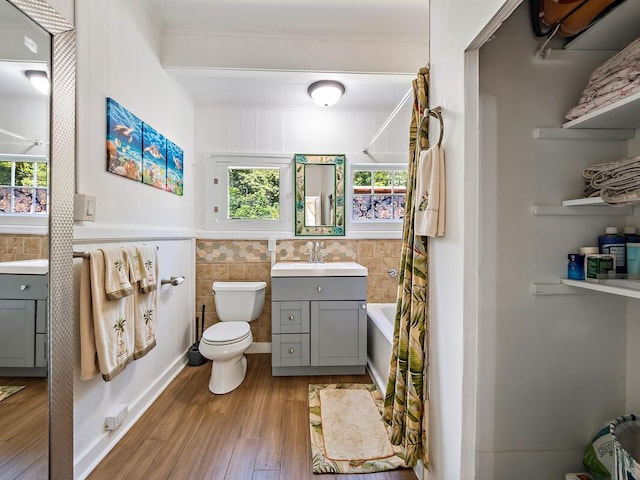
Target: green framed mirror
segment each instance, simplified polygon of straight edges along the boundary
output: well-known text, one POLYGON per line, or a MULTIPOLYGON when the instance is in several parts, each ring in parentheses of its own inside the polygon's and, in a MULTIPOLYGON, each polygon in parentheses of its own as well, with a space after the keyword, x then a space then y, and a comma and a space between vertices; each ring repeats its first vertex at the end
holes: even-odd
POLYGON ((346 158, 344 154, 334 155, 294 154, 295 170, 295 224, 294 228, 296 236, 345 236, 345 170, 346 158))

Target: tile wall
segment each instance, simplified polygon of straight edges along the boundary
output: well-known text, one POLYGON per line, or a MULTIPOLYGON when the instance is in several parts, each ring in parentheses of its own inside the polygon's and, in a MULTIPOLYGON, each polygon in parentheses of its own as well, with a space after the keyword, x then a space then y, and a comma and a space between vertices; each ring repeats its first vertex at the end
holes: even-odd
POLYGON ((20 260, 30 260, 35 259, 48 258, 48 243, 49 239, 47 235, 10 235, 0 235, 0 262, 20 260))
MULTIPOLYGON (((261 317, 250 324, 255 342, 271 342, 271 298, 270 279, 271 257, 267 247, 267 241, 249 240, 245 241, 233 240, 196 240, 196 313, 200 318, 203 304, 205 308, 205 328, 217 321, 213 296, 211 292, 212 281, 267 281, 265 304, 261 317)), ((324 240, 325 244, 324 249, 327 253, 324 261, 356 261, 368 268, 368 302, 375 303, 396 302, 397 278, 388 276, 389 269, 399 269, 401 240, 340 240, 332 238, 324 240)), ((301 240, 281 240, 276 243, 276 261, 306 261, 305 255, 307 239, 301 240)))

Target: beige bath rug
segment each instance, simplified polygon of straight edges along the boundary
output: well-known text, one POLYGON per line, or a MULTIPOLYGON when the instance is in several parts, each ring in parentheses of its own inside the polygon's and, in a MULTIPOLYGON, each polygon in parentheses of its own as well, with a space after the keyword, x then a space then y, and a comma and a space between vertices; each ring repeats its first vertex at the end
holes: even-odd
POLYGON ((319 384, 309 386, 309 411, 313 473, 370 473, 406 467, 401 447, 392 445, 381 417, 383 405, 382 397, 373 384, 319 384))
POLYGON ((0 401, 4 400, 24 388, 26 387, 24 386, 0 386, 0 401))

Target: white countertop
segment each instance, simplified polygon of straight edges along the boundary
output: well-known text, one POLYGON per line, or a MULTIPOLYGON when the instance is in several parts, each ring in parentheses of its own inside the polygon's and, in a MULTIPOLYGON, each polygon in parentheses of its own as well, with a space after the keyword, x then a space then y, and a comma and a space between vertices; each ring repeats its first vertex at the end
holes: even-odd
POLYGON ((26 260, 18 261, 0 262, 0 274, 21 274, 44 275, 48 273, 48 259, 37 259, 35 260, 26 260))
POLYGON ((272 266, 271 273, 271 277, 294 277, 325 276, 329 277, 336 276, 367 276, 368 272, 367 268, 355 262, 333 262, 319 263, 297 262, 279 262, 272 266))

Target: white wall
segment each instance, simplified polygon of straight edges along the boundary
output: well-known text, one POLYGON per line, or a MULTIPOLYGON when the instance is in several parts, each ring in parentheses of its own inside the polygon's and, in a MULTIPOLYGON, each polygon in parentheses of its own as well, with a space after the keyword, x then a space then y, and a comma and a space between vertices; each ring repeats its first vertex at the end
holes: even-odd
MULTIPOLYGON (((256 155, 283 155, 293 158, 293 153, 346 154, 347 166, 357 163, 407 163, 408 137, 411 103, 407 102, 390 123, 382 134, 370 148, 368 156, 362 153, 363 146, 367 146, 392 110, 354 110, 310 108, 306 109, 296 108, 200 106, 196 108, 196 134, 195 149, 198 166, 196 171, 198 198, 206 199, 212 188, 212 180, 207 172, 212 153, 222 153, 256 155)), ((206 229, 205 211, 212 206, 200 201, 197 205, 196 222, 200 230, 206 229)), ((397 234, 402 229, 400 224, 393 229, 397 234)), ((290 225, 290 236, 293 236, 293 221, 290 225)), ((347 235, 352 230, 348 224, 347 235)), ((208 233, 199 231, 200 236, 208 233)))
MULTIPOLYGON (((107 383, 98 378, 84 383, 76 376, 74 384, 74 441, 76 477, 81 479, 107 451, 185 363, 185 354, 193 340, 192 327, 194 317, 195 249, 193 244, 194 176, 193 151, 194 111, 188 99, 161 67, 158 60, 159 33, 138 2, 77 0, 76 7, 78 46, 78 134, 77 191, 97 196, 96 222, 77 223, 74 227, 74 250, 83 251, 106 246, 147 243, 159 245, 160 278, 184 274, 187 280, 179 287, 163 286, 159 294, 158 323, 158 346, 146 356, 132 363, 112 381, 107 383), (179 196, 106 172, 105 134, 106 130, 105 99, 108 95, 184 149, 184 196, 179 196), (111 435, 104 430, 103 420, 110 408, 119 403, 128 404, 131 411, 124 425, 111 435)), ((76 270, 75 299, 78 297, 76 270)), ((76 372, 79 360, 76 352, 76 372)))
POLYGON ((445 126, 444 145, 447 170, 447 206, 446 235, 430 242, 431 304, 430 368, 430 402, 431 470, 427 478, 442 480, 473 479, 475 467, 475 414, 476 360, 475 355, 478 276, 476 266, 477 249, 475 234, 478 219, 475 215, 476 198, 473 171, 468 171, 465 162, 465 149, 474 149, 467 145, 467 137, 478 133, 464 130, 467 111, 465 103, 465 51, 472 41, 502 6, 510 2, 503 0, 487 0, 480 2, 465 0, 430 0, 430 45, 429 60, 431 77, 430 92, 430 105, 442 107, 445 126))

